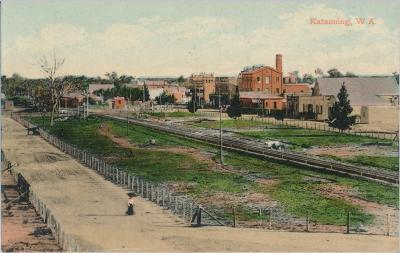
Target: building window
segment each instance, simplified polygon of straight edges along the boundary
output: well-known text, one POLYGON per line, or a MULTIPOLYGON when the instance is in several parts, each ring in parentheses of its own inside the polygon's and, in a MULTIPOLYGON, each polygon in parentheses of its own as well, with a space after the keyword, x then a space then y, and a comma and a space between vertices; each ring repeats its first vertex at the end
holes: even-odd
POLYGON ((270 78, 268 75, 265 79, 265 83, 268 84, 270 83, 270 78))
POLYGON ((261 78, 259 77, 256 78, 258 83, 260 83, 261 82, 261 78))
POLYGON ((257 88, 257 91, 260 91, 260 88, 257 88))
POLYGON ((279 88, 276 88, 276 91, 278 95, 279 93, 279 88))
POLYGON ((266 108, 268 108, 268 102, 266 102, 265 105, 266 108))
POLYGON ((274 102, 273 107, 274 105, 274 109, 277 109, 277 102, 274 102))

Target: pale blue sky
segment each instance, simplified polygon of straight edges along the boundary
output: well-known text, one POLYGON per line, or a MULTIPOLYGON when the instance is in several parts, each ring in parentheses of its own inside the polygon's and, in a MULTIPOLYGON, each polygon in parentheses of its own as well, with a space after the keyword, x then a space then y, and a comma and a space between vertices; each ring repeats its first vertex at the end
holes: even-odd
POLYGON ((38 57, 51 51, 55 47, 59 55, 67 59, 62 73, 97 75, 103 75, 106 70, 135 75, 188 75, 193 72, 205 71, 220 74, 236 74, 246 65, 261 63, 268 65, 274 65, 274 55, 281 52, 284 56, 284 71, 300 70, 302 72, 311 72, 317 67, 324 68, 337 67, 345 71, 351 71, 367 74, 389 74, 397 69, 399 25, 398 11, 400 7, 398 1, 234 1, 81 1, 31 1, 7 0, 2 3, 2 28, 3 72, 8 75, 17 72, 27 76, 41 76, 33 64, 38 57), (374 27, 312 26, 308 23, 310 18, 351 18, 359 17, 375 17, 378 21, 374 27))

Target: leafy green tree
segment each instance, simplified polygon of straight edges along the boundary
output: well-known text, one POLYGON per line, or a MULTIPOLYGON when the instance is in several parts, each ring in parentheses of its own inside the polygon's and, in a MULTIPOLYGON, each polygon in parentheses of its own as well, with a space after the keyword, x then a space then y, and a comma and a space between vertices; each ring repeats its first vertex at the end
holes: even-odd
POLYGON ((230 105, 227 110, 228 116, 235 119, 239 117, 241 117, 241 108, 240 99, 239 88, 237 85, 235 94, 233 97, 230 105))
POLYGON ((338 69, 334 68, 331 69, 326 72, 328 73, 330 78, 334 78, 343 77, 343 75, 338 69))
POLYGON ((105 75, 111 82, 112 83, 113 83, 115 88, 117 89, 115 90, 119 90, 119 89, 121 85, 121 83, 117 73, 114 71, 110 72, 112 73, 107 72, 105 75))
POLYGON ((315 78, 313 75, 309 74, 308 74, 307 73, 303 75, 303 80, 302 80, 303 82, 311 84, 314 83, 315 79, 315 78))
POLYGON ((172 95, 168 94, 164 91, 159 95, 161 96, 157 96, 155 99, 160 105, 167 104, 171 104, 175 103, 176 99, 172 93, 172 95))
POLYGON ((344 82, 343 83, 339 92, 337 96, 338 100, 334 104, 331 111, 329 118, 329 125, 332 127, 342 130, 348 129, 353 123, 354 125, 354 117, 349 116, 353 110, 353 109, 350 104, 350 100, 348 98, 348 94, 344 82))
POLYGON ((149 100, 150 98, 149 90, 146 84, 145 83, 143 87, 144 91, 144 102, 149 100))
POLYGON ((180 75, 176 81, 180 84, 184 83, 186 81, 183 75, 181 75, 181 77, 180 75))
POLYGON ((196 112, 198 108, 196 99, 194 90, 194 88, 191 92, 192 95, 191 100, 188 104, 187 107, 189 112, 194 113, 196 112))
POLYGON ((359 77, 357 75, 351 72, 346 72, 345 75, 345 77, 349 77, 353 78, 354 77, 359 77))

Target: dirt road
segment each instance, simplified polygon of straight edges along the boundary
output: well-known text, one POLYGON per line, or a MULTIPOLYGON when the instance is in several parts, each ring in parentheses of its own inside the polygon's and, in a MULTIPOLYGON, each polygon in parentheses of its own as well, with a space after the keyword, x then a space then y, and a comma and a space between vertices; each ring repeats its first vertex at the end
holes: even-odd
POLYGON ((88 247, 94 250, 119 251, 385 251, 398 252, 398 238, 378 236, 332 234, 275 232, 256 229, 247 229, 219 227, 212 227, 192 228, 187 226, 167 211, 154 204, 139 197, 135 199, 137 215, 130 217, 124 215, 127 198, 125 190, 105 180, 94 172, 78 163, 70 157, 64 154, 37 136, 27 135, 25 129, 9 118, 3 117, 3 149, 8 160, 19 163, 17 167, 43 202, 51 209, 53 214, 62 225, 65 232, 73 235, 83 247, 88 247))

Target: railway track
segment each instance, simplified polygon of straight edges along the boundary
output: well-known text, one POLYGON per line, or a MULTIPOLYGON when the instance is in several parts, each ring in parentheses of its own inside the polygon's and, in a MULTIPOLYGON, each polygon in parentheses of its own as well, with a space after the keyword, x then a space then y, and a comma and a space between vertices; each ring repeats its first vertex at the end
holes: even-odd
MULTIPOLYGON (((288 162, 292 164, 313 168, 334 173, 377 181, 393 185, 399 185, 399 178, 397 173, 393 172, 380 170, 372 168, 359 166, 355 166, 337 162, 329 161, 285 150, 284 151, 268 149, 266 145, 252 140, 230 136, 224 136, 223 141, 223 148, 227 150, 237 151, 257 156, 275 160, 288 162)), ((218 146, 220 145, 220 138, 218 133, 207 132, 180 127, 176 125, 169 125, 152 122, 144 120, 140 120, 130 117, 129 118, 129 123, 138 125, 186 138, 195 140, 218 146)), ((110 115, 103 115, 102 117, 119 120, 125 122, 128 118, 110 115)))

